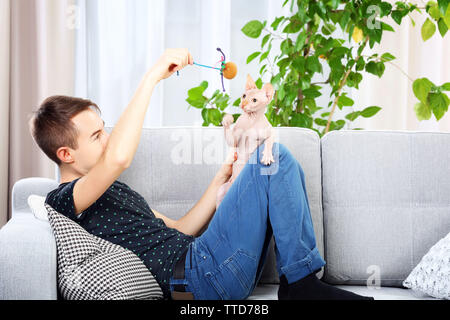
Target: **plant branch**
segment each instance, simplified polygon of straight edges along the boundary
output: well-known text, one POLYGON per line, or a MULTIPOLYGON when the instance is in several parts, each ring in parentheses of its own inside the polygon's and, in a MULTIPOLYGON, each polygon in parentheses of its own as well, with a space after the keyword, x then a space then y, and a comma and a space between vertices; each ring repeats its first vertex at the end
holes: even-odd
POLYGON ((414 82, 414 79, 413 79, 400 67, 396 64, 391 61, 385 61, 388 63, 392 65, 398 69, 400 71, 412 82, 414 82))
POLYGON ((326 84, 327 84, 331 81, 329 80, 325 80, 327 81, 319 82, 314 82, 309 85, 326 84))
MULTIPOLYGON (((329 115, 325 132, 325 135, 329 130, 329 129, 332 118, 334 112, 342 90, 346 83, 348 77, 352 69, 352 67, 347 70, 347 71, 344 76, 338 90, 335 98, 333 102, 332 108, 329 115)), ((364 48, 365 47, 369 39, 368 35, 366 37, 363 44, 364 48)), ((355 61, 359 61, 358 60, 361 56, 361 54, 356 57, 355 61)))
POLYGON ((270 61, 268 56, 267 55, 266 59, 271 69, 271 77, 274 77, 275 76, 273 63, 270 62, 272 61, 270 61))
POLYGON ((310 48, 311 50, 310 39, 312 34, 311 30, 312 30, 311 26, 311 22, 309 22, 307 26, 307 31, 306 29, 307 35, 307 37, 305 41, 306 48, 304 50, 304 57, 307 57, 309 54, 310 48))
MULTIPOLYGON (((388 63, 392 65, 398 69, 401 72, 412 82, 414 82, 414 79, 413 79, 399 66, 393 62, 392 61, 388 61, 384 60, 380 57, 374 60, 378 61, 376 62, 381 62, 388 63)), ((365 57, 370 58, 370 56, 364 55, 361 56, 365 57)))
MULTIPOLYGON (((300 74, 299 77, 299 86, 297 94, 297 101, 296 112, 298 113, 302 113, 303 111, 303 101, 304 97, 303 92, 300 85, 300 74)), ((311 22, 309 22, 307 26, 307 37, 305 41, 306 48, 304 50, 304 57, 308 56, 309 55, 310 47, 310 42, 312 34, 311 30, 312 32, 311 22)))
POLYGON ((286 40, 289 38, 287 37, 285 38, 283 37, 279 34, 277 34, 272 31, 266 27, 262 30, 264 30, 269 33, 275 38, 282 39, 282 40, 286 40))
POLYGON ((275 96, 274 100, 275 100, 274 104, 274 108, 276 112, 277 113, 274 113, 278 115, 279 111, 279 108, 277 103, 278 101, 278 91, 275 91, 275 96))

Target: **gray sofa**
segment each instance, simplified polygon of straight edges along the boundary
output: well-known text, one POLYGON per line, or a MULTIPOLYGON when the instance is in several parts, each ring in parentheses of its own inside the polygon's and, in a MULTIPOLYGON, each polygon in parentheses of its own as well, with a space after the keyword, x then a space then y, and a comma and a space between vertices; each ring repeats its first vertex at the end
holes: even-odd
MULTIPOLYGON (((316 132, 306 128, 276 128, 276 141, 285 145, 301 164, 306 176, 306 186, 318 247, 327 264, 321 275, 326 282, 360 294, 372 296, 376 299, 426 299, 431 298, 402 287, 402 282, 433 244, 446 235, 450 228, 450 133, 387 131, 354 131, 350 130, 332 131, 320 139, 316 132)), ((179 218, 189 210, 201 196, 224 159, 227 148, 224 140, 222 127, 164 127, 144 129, 137 153, 130 168, 117 179, 128 184, 145 197, 151 207, 173 218, 179 218)), ((45 195, 57 186, 59 181, 42 178, 26 178, 15 183, 12 192, 13 217, 0 231, 0 299, 57 299, 56 246, 49 224, 34 217, 27 204, 29 194, 45 195)), ((249 299, 277 299, 277 276, 272 242, 260 282, 249 299)))

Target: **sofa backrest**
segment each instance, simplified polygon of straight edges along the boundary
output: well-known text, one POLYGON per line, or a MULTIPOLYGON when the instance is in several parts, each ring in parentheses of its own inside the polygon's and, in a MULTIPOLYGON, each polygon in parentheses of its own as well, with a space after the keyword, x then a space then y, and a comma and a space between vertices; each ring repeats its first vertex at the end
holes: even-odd
MULTIPOLYGON (((228 148, 225 141, 223 127, 163 127, 161 128, 144 128, 138 150, 130 167, 117 179, 127 184, 143 196, 147 201, 150 207, 172 218, 179 218, 189 211, 200 198, 225 159, 228 148)), ((284 127, 275 129, 277 142, 284 144, 301 165, 305 173, 305 180, 308 198, 319 251, 323 256, 323 227, 320 149, 320 139, 316 131, 300 128, 284 127)), ((278 276, 276 272, 274 252, 269 252, 261 282, 278 282, 278 276)), ((112 127, 106 130, 111 131, 112 127)))
POLYGON ((342 130, 329 132, 321 140, 323 180, 323 200, 326 268, 324 276, 326 281, 335 284, 366 284, 369 279, 369 284, 380 284, 384 286, 399 286, 433 244, 450 232, 450 133, 442 133, 390 131, 360 131, 342 130))

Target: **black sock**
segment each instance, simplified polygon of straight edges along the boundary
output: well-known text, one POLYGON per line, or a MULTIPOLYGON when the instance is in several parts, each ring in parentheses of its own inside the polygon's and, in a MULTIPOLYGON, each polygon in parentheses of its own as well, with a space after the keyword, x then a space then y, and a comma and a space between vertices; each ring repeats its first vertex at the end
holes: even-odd
POLYGON ((286 278, 283 274, 280 278, 280 283, 278 291, 278 300, 288 300, 288 283, 286 278))
MULTIPOLYGON (((373 300, 373 298, 359 295, 352 292, 337 288, 318 279, 315 271, 309 275, 293 283, 287 285, 287 291, 283 285, 283 290, 280 290, 278 294, 280 300, 285 299, 294 300, 373 300), (281 299, 280 298, 280 291, 282 291, 281 294, 281 299)), ((284 278, 285 283, 288 283, 284 275, 280 278, 280 289, 282 288, 281 284, 281 278, 284 278)))

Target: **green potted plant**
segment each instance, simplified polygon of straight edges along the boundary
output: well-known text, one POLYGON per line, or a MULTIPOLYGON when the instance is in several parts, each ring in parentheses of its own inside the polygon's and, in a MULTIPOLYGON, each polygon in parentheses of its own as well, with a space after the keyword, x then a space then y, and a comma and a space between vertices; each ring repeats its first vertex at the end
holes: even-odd
MULTIPOLYGON (((347 88, 358 88, 360 81, 369 73, 382 78, 386 65, 397 59, 390 53, 366 55, 366 49, 381 43, 384 32, 395 32, 394 27, 382 21, 383 17, 391 17, 399 26, 407 17, 415 24, 410 15, 414 11, 429 15, 421 28, 421 36, 425 42, 438 31, 443 38, 450 27, 450 0, 429 1, 423 8, 406 1, 398 1, 394 5, 380 0, 358 1, 345 1, 285 0, 281 6, 290 5, 290 16, 278 16, 270 25, 265 21, 252 20, 241 29, 246 36, 256 39, 261 38, 260 50, 251 53, 247 59, 247 63, 259 63, 259 78, 255 81, 258 87, 262 87, 262 76, 269 72, 271 82, 276 92, 273 100, 268 106, 266 115, 272 126, 292 126, 308 128, 317 132, 320 137, 332 130, 340 130, 349 122, 361 117, 374 117, 382 108, 378 106, 369 106, 362 110, 347 113, 343 119, 335 119, 336 107, 340 109, 354 105, 354 101, 347 95, 347 88), (327 108, 317 105, 317 98, 323 95, 324 90, 331 91, 327 108), (280 53, 271 59, 273 40, 280 40, 280 53), (312 78, 319 73, 325 80, 316 82, 312 78), (346 37, 336 36, 338 27, 346 37), (324 64, 328 65, 327 74, 324 74, 324 64)), ((425 77, 414 80, 410 78, 413 91, 418 100, 414 108, 418 120, 430 119, 433 113, 438 121, 448 110, 450 100, 446 93, 450 88, 450 82, 438 86, 425 77)), ((239 106, 240 98, 234 100, 228 95, 217 90, 208 98, 204 93, 208 86, 208 82, 204 81, 197 87, 190 89, 186 100, 190 106, 201 110, 204 126, 214 125, 219 127, 228 105, 239 106)), ((234 114, 235 120, 241 114, 234 114)))

